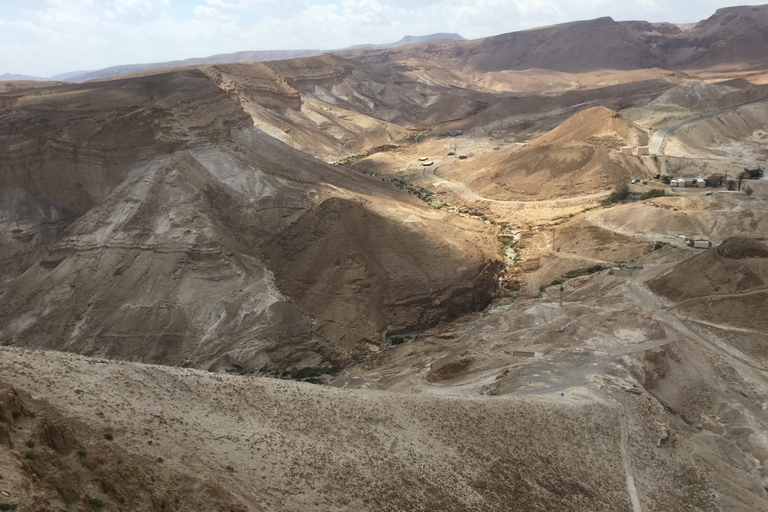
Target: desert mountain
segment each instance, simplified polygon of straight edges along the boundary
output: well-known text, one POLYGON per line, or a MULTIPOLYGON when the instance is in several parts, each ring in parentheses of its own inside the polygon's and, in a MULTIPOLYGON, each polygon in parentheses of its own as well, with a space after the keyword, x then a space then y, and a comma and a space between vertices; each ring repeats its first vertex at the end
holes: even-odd
POLYGON ((535 139, 524 147, 486 153, 470 164, 465 160, 459 160, 440 169, 440 174, 460 182, 488 197, 496 199, 546 199, 554 197, 597 192, 628 181, 635 177, 645 176, 650 173, 636 158, 618 153, 619 147, 644 145, 648 137, 642 128, 624 119, 616 112, 604 107, 595 107, 583 111, 573 116, 553 130, 535 139))
MULTIPOLYGON (((286 60, 315 55, 327 52, 322 50, 312 49, 303 50, 279 50, 245 51, 172 61, 153 63, 119 65, 97 70, 65 73, 52 78, 51 80, 61 80, 78 83, 159 69, 193 66, 211 65, 250 62, 261 62, 277 60, 286 60)), ((437 40, 465 40, 459 34, 451 33, 439 33, 422 36, 406 36, 394 43, 382 44, 365 44, 352 46, 351 49, 387 49, 415 43, 437 40)), ((41 78, 18 75, 5 74, 0 76, 0 81, 9 80, 46 80, 41 78)))
POLYGON ((717 66, 730 68, 765 65, 768 60, 768 38, 765 34, 768 27, 768 6, 745 6, 720 9, 711 17, 684 31, 671 24, 639 22, 617 22, 608 17, 593 20, 573 22, 468 41, 443 41, 422 43, 393 50, 364 53, 360 58, 370 62, 395 62, 418 58, 452 69, 469 70, 480 73, 506 70, 543 69, 570 72, 581 72, 605 69, 623 70, 658 67, 668 69, 698 69, 717 66))
POLYGON ((2 205, 4 254, 12 254, 15 263, 3 269, 7 277, 0 300, 3 344, 41 346, 167 364, 254 369, 267 365, 316 364, 322 361, 342 362, 370 345, 379 346, 385 333, 416 330, 445 316, 484 306, 495 289, 495 243, 490 230, 474 220, 461 220, 461 239, 454 240, 448 214, 431 209, 405 192, 343 167, 331 167, 285 145, 252 126, 252 119, 241 107, 238 96, 228 94, 201 71, 191 70, 132 79, 33 91, 12 99, 12 107, 2 111, 4 171, 0 185, 7 200, 2 205), (294 283, 302 274, 283 265, 310 250, 305 272, 343 264, 342 255, 318 245, 310 248, 318 220, 326 223, 338 247, 363 247, 356 272, 331 274, 340 291, 330 298, 323 286, 298 290, 294 283), (387 289, 376 302, 360 301, 354 319, 341 307, 363 291, 382 287, 387 289), (367 219, 367 228, 335 229, 361 218, 367 219), (436 293, 442 299, 426 298, 424 290, 436 293), (425 271, 424 255, 428 255, 431 267, 425 271), (363 317, 370 320, 350 330, 363 317))

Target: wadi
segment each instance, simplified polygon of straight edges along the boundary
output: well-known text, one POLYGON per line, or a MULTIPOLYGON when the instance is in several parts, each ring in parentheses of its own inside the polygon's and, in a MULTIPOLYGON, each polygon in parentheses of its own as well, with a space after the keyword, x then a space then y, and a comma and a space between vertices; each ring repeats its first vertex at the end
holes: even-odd
POLYGON ((692 25, 596 19, 472 40, 426 38, 394 47, 363 47, 282 60, 208 63, 146 69, 82 82, 0 82, 0 510, 443 511, 768 511, 768 258, 768 5, 722 9, 692 25))

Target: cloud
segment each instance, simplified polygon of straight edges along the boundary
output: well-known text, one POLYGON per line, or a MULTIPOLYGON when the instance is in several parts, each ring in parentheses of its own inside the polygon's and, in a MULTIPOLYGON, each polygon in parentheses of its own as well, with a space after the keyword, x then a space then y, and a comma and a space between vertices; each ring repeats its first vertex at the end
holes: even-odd
MULTIPOLYGON (((610 16, 617 20, 642 19, 652 21, 693 22, 707 17, 729 0, 668 0, 663 4, 656 0, 445 0, 3 0, 0 9, 0 73, 9 72, 46 76, 67 71, 141 62, 157 62, 246 50, 305 49, 336 49, 356 44, 393 42, 406 35, 421 35, 439 32, 456 32, 468 38, 475 38, 568 21, 610 16)), ((765 0, 732 0, 730 5, 759 4, 765 0)))

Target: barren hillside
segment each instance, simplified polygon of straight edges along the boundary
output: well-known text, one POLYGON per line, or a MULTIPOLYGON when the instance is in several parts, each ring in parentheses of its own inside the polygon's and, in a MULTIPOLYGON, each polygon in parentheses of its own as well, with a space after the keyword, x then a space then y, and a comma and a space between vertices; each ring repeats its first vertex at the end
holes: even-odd
POLYGON ((438 172, 450 179, 461 182, 486 196, 496 199, 548 199, 553 197, 587 194, 608 189, 637 177, 647 176, 649 172, 636 157, 619 154, 619 147, 643 145, 648 137, 641 128, 623 119, 619 114, 604 107, 597 107, 580 112, 551 131, 519 149, 489 152, 471 162, 460 160, 440 168, 438 172))
MULTIPOLYGON (((438 321, 447 310, 456 315, 485 305, 494 291, 496 242, 490 229, 474 221, 461 220, 461 231, 432 227, 452 220, 392 186, 341 167, 331 167, 282 144, 252 126, 250 116, 240 108, 239 96, 230 96, 198 70, 49 90, 17 98, 5 115, 3 191, 12 200, 3 204, 6 245, 18 261, 3 270, 9 278, 0 297, 3 343, 40 346, 127 359, 210 368, 317 365, 323 361, 342 362, 381 343, 386 332, 417 329, 438 321), (378 255, 365 264, 361 274, 336 274, 336 286, 349 279, 350 287, 329 301, 325 290, 293 287, 294 272, 281 270, 302 248, 280 240, 312 236, 312 221, 332 198, 344 199, 340 204, 365 205, 337 211, 332 216, 341 222, 365 209, 373 226, 383 213, 382 228, 371 241, 383 247, 407 243, 408 251, 402 251, 395 266, 374 264, 378 255), (343 306, 379 284, 403 279, 411 285, 391 288, 383 305, 363 299, 358 315, 372 319, 349 337, 344 327, 350 318, 343 306), (429 253, 434 270, 424 273, 420 255, 429 253), (425 299, 423 289, 432 289, 443 296, 443 300, 425 299), (27 197, 36 201, 18 209, 27 197)), ((339 247, 352 247, 373 232, 368 228, 338 233, 339 247)), ((342 264, 335 255, 319 253, 310 267, 342 264)))

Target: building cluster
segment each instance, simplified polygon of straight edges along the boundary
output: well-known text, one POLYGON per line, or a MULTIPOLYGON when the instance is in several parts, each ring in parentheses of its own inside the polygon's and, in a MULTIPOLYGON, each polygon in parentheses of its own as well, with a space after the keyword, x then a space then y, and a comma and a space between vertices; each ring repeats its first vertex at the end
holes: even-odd
POLYGON ((670 186, 672 187, 685 188, 683 187, 692 188, 706 188, 706 181, 702 178, 679 178, 677 179, 672 179, 670 182, 670 186))

